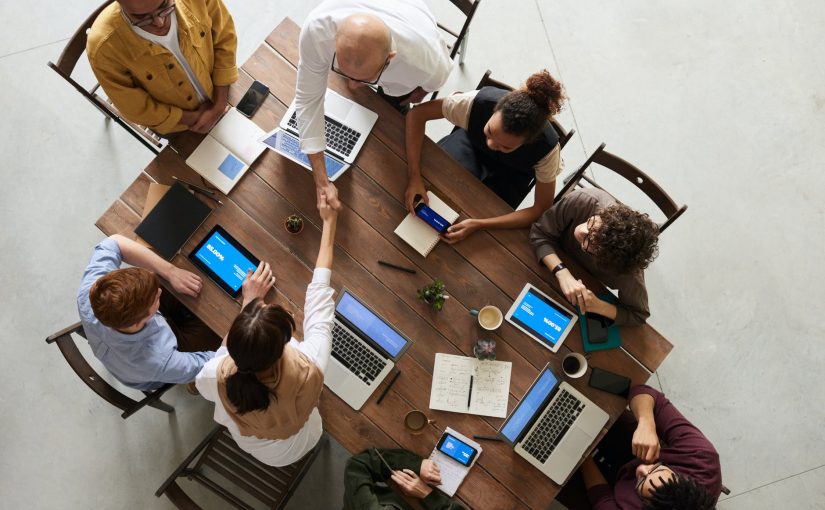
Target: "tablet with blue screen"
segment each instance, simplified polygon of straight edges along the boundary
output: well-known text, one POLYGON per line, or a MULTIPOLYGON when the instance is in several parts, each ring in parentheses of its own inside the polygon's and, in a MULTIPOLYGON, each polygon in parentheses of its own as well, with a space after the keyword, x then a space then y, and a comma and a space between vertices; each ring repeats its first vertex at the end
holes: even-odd
POLYGON ((553 352, 557 352, 565 339, 576 323, 578 318, 576 314, 570 311, 559 303, 528 283, 523 289, 505 317, 506 320, 548 349, 553 352))
POLYGON ((189 255, 189 259, 202 270, 221 288, 234 298, 240 294, 242 283, 246 278, 248 269, 254 271, 261 262, 221 227, 217 224, 189 255))

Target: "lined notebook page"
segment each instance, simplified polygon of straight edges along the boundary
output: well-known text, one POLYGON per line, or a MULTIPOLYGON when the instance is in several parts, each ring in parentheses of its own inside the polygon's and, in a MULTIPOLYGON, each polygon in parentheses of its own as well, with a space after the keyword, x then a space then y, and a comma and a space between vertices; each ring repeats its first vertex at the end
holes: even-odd
MULTIPOLYGON (((440 238, 435 229, 413 214, 408 214, 394 232, 417 251, 425 258, 437 244, 440 238)), ((459 216, 459 213, 455 211, 443 201, 430 191, 428 191, 429 205, 431 209, 451 223, 454 223, 459 216)))

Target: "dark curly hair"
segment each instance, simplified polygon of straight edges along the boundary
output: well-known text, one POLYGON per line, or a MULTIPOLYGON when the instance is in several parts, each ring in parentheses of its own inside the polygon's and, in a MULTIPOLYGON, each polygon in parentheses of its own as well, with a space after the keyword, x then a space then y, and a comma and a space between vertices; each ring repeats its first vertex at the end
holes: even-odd
POLYGON ((650 218, 647 214, 638 212, 622 204, 614 204, 595 212, 601 219, 601 225, 591 233, 589 250, 599 265, 620 274, 625 274, 644 269, 653 261, 658 254, 658 240, 659 228, 650 218))
POLYGON ((542 131, 548 117, 555 115, 561 111, 567 98, 564 91, 563 85, 552 77, 546 69, 532 75, 528 78, 524 87, 510 92, 500 99, 496 105, 494 111, 501 112, 504 130, 510 134, 525 136, 527 142, 534 140, 542 131))
POLYGON ((706 488, 700 485, 692 478, 677 476, 658 485, 644 501, 643 508, 647 510, 715 510, 715 499, 706 488))

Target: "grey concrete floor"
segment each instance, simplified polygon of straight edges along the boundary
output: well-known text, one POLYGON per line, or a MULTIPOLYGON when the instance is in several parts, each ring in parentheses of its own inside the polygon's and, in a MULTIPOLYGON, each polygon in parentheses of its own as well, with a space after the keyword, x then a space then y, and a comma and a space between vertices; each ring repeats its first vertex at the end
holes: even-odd
MULTIPOLYGON (((650 322, 676 345, 653 380, 718 447, 730 496, 723 496, 719 509, 825 508, 825 444, 822 440, 823 394, 820 374, 825 352, 819 325, 823 312, 825 276, 819 265, 825 244, 825 177, 825 54, 820 50, 825 3, 813 0, 795 2, 683 0, 667 2, 484 0, 473 26, 465 67, 456 69, 444 92, 471 89, 488 67, 498 79, 515 84, 545 66, 562 79, 571 99, 561 121, 578 132, 563 154, 570 171, 601 143, 653 175, 677 200, 689 204, 689 211, 663 235, 660 256, 647 272, 653 314, 650 322)), ((167 398, 177 409, 172 417, 149 409, 123 422, 114 409, 85 390, 56 351, 42 341, 47 334, 76 320, 73 295, 92 246, 102 237, 92 223, 152 158, 148 151, 97 112, 46 67, 98 0, 2 2, 0 8, 5 30, 0 31, 0 144, 5 162, 0 168, 1 247, 0 283, 4 296, 0 316, 8 358, 1 373, 0 508, 172 508, 151 493, 212 425, 210 404, 175 388, 167 398)), ((240 33, 238 59, 241 63, 285 15, 300 22, 317 1, 226 0, 240 33)), ((290 506, 294 508, 340 508, 343 450, 334 443, 314 468, 290 506)))

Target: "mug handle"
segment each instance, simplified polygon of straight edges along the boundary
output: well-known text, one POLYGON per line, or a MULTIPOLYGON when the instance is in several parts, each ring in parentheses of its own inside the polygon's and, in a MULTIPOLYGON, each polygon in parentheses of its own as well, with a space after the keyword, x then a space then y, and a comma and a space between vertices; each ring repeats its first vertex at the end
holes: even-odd
POLYGON ((479 310, 475 309, 469 309, 469 314, 472 316, 478 316, 479 312, 479 310))

